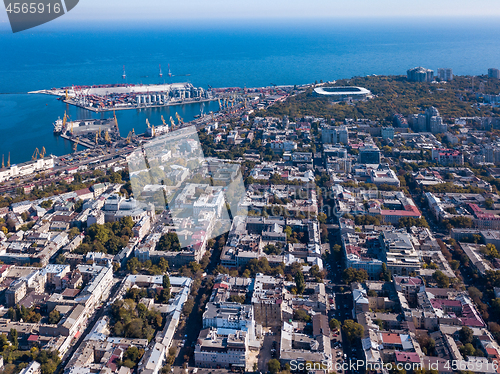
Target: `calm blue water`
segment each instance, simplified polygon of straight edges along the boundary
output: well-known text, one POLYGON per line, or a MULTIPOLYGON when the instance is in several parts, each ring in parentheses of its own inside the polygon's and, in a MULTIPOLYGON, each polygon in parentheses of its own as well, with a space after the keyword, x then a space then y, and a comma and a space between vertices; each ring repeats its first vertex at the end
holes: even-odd
MULTIPOLYGON (((191 74, 172 78, 174 82, 189 81, 196 86, 264 86, 274 84, 298 84, 370 74, 404 74, 408 68, 421 65, 435 70, 439 67, 452 67, 455 74, 484 74, 489 67, 500 67, 500 21, 491 20, 436 20, 432 21, 410 20, 378 22, 360 21, 334 21, 246 22, 239 24, 188 24, 109 25, 105 28, 99 24, 77 25, 46 25, 27 32, 12 34, 4 25, 0 25, 0 141, 0 154, 11 152, 11 162, 21 162, 30 159, 34 149, 45 146, 48 153, 59 155, 70 151, 70 145, 52 135, 52 123, 66 111, 66 105, 49 96, 16 94, 34 90, 77 84, 121 83, 122 65, 126 66, 128 83, 158 83, 158 64, 162 65, 164 77, 169 63, 173 74, 191 74)), ((144 112, 126 111, 117 113, 122 135, 133 128, 138 132, 144 132, 146 117, 157 124, 162 113, 166 118, 178 111, 187 121, 200 113, 200 106, 196 104, 144 112)), ((96 115, 70 107, 69 112, 73 119, 96 115)), ((204 111, 217 109, 215 103, 204 111)))

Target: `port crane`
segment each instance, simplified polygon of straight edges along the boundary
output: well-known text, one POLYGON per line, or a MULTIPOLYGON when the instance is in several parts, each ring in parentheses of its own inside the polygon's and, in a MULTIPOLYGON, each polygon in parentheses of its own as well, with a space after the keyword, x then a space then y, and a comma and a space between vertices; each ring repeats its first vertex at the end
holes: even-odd
MULTIPOLYGON (((42 147, 42 151, 40 152, 38 148, 36 148, 32 156, 32 161, 35 161, 39 156, 41 160, 42 159, 43 159, 46 153, 46 151, 44 147, 42 147)), ((3 160, 2 162, 2 167, 3 165, 3 160)))
POLYGON ((118 123, 115 111, 113 111, 114 116, 114 120, 116 128, 118 135, 120 134, 119 127, 118 128, 118 123))
POLYGON ((169 131, 168 126, 163 116, 164 115, 161 115, 161 119, 164 127, 165 125, 166 129, 166 133, 167 132, 169 131))
POLYGON ((131 143, 132 138, 135 134, 135 132, 133 128, 132 131, 130 131, 126 139, 126 143, 129 144, 131 143))
POLYGON ((77 137, 74 144, 73 149, 74 152, 77 152, 77 147, 79 143, 79 137, 77 137))
POLYGON ((174 117, 170 116, 170 121, 172 130, 175 126, 175 123, 173 118, 174 117))
POLYGON ((10 167, 10 153, 9 151, 8 156, 7 167, 10 167))
POLYGON ((183 125, 184 123, 183 119, 182 119, 178 113, 177 111, 175 114, 178 121, 179 126, 183 125))
POLYGON ((106 142, 110 143, 111 141, 111 140, 108 130, 106 130, 104 137, 106 142))

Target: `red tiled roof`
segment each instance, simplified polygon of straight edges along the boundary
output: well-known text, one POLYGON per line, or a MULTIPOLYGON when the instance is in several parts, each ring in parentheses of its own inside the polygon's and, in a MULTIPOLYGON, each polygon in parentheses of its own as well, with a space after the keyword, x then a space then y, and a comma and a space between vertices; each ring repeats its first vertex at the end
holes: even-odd
POLYGON ((399 362, 409 362, 418 363, 420 362, 420 358, 417 352, 403 352, 395 351, 396 361, 399 362))
POLYGON ((92 194, 92 193, 89 188, 84 188, 86 189, 83 189, 75 191, 75 194, 76 192, 77 196, 79 196, 87 194, 92 194))
POLYGON ((381 333, 383 343, 392 344, 401 344, 401 338, 399 334, 391 333, 381 333))

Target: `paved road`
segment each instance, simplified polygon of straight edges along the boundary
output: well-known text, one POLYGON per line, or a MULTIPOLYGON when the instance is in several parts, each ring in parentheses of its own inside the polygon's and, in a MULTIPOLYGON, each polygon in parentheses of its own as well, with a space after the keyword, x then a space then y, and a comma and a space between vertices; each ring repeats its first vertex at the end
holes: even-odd
MULTIPOLYGON (((273 358, 272 355, 273 341, 277 342, 275 349, 279 352, 280 335, 266 335, 263 342, 258 358, 258 370, 264 373, 268 371, 268 367, 267 365, 269 361, 273 358)), ((273 330, 278 330, 277 328, 273 330)))
POLYGON ((89 321, 87 328, 85 330, 80 336, 76 344, 72 344, 70 348, 63 358, 61 363, 55 373, 56 374, 63 372, 67 364, 86 337, 94 327, 98 320, 104 316, 109 311, 109 306, 105 304, 107 300, 111 300, 116 297, 118 292, 120 288, 121 282, 118 282, 113 285, 111 290, 107 299, 103 301, 103 306, 97 309, 93 316, 89 321))

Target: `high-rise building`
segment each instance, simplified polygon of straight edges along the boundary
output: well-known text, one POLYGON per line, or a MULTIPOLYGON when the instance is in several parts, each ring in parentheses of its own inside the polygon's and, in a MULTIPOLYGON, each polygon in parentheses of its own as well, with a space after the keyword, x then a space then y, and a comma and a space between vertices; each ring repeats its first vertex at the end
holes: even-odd
POLYGON ((364 146, 359 148, 359 162, 362 164, 380 164, 381 159, 381 155, 380 150, 376 145, 372 144, 368 144, 364 146))
POLYGON ((500 70, 495 68, 489 68, 488 71, 488 76, 489 78, 493 78, 500 79, 500 70))
POLYGON ((403 116, 400 114, 398 113, 394 115, 394 123, 396 127, 406 128, 408 127, 408 123, 407 119, 403 116))
POLYGON ((447 125, 442 121, 442 117, 440 116, 432 116, 430 119, 430 129, 431 133, 436 134, 445 133, 447 130, 447 125))
POLYGON ((428 108, 427 108, 425 112, 426 122, 426 130, 424 131, 431 131, 432 133, 431 124, 431 118, 434 117, 439 117, 439 119, 435 119, 434 121, 435 125, 437 123, 441 123, 442 125, 442 120, 440 116, 438 109, 432 106, 428 108))
POLYGON ((381 130, 382 138, 385 139, 393 139, 394 137, 395 132, 394 127, 382 127, 382 132, 381 130))
POLYGON ((426 132, 427 130, 427 118, 425 114, 419 114, 417 118, 417 121, 414 127, 414 131, 419 132, 426 132))
POLYGON ((432 82, 434 77, 434 73, 433 70, 428 69, 421 67, 416 67, 407 71, 407 77, 409 81, 418 82, 432 82))
POLYGON ((348 144, 349 139, 348 136, 348 131, 347 127, 343 126, 329 126, 321 128, 322 134, 322 142, 326 144, 348 144))
POLYGON ((438 68, 437 73, 438 78, 443 81, 449 81, 453 80, 453 72, 451 68, 438 68))

